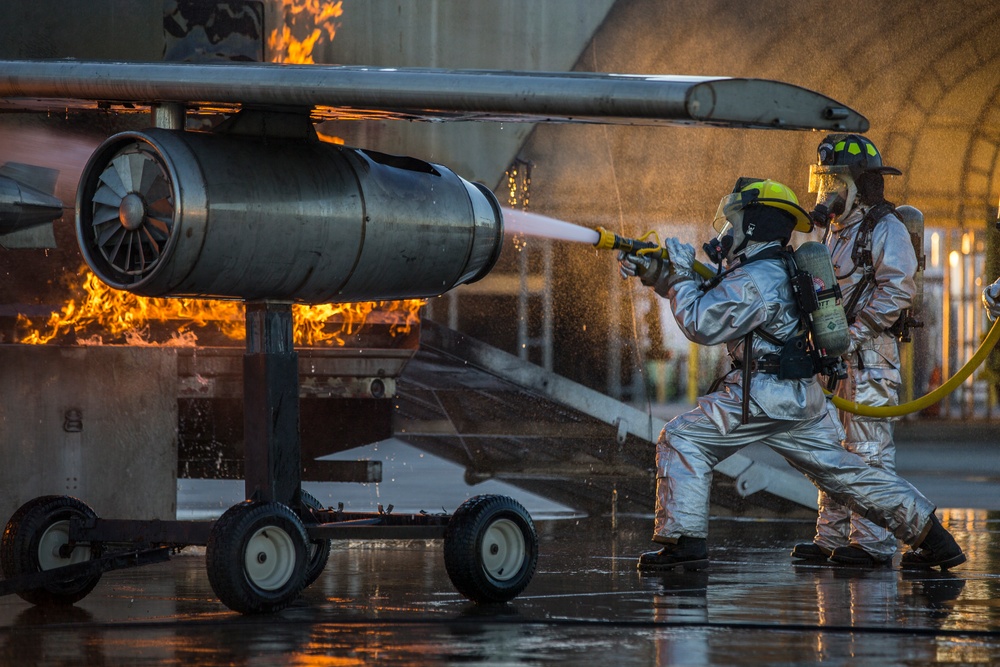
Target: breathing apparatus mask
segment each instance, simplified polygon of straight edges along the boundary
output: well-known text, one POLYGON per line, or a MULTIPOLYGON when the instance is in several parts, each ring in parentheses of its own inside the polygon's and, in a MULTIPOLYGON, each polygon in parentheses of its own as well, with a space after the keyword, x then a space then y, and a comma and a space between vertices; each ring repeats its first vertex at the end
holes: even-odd
POLYGON ((857 187, 847 167, 842 166, 810 165, 809 192, 817 194, 815 207, 810 216, 813 223, 822 227, 827 227, 833 219, 839 220, 852 209, 857 198, 857 187))
POLYGON ((703 250, 712 262, 721 265, 724 260, 731 259, 730 254, 736 245, 736 230, 739 229, 742 237, 743 205, 738 193, 733 193, 722 199, 711 224, 717 233, 716 237, 703 245, 703 250))

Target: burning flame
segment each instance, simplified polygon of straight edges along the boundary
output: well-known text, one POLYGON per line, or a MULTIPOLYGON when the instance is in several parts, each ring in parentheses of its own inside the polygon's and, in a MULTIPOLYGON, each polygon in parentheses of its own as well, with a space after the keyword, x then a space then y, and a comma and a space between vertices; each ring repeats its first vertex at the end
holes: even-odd
MULTIPOLYGON (((39 345, 70 338, 79 345, 105 345, 104 335, 108 335, 128 345, 194 347, 199 340, 193 328, 213 327, 230 340, 241 341, 245 336, 244 308, 242 302, 177 298, 147 298, 110 288, 85 267, 78 272, 81 297, 69 299, 59 312, 53 313, 45 324, 36 327, 32 321, 23 315, 18 316, 17 329, 25 331, 18 343, 39 345), (179 324, 166 341, 153 340, 150 328, 152 322, 179 324), (100 328, 100 333, 86 334, 100 328)), ((313 306, 293 305, 294 343, 301 346, 345 346, 346 337, 357 333, 367 324, 387 324, 390 336, 407 335, 419 321, 419 312, 424 300, 409 300, 338 304, 324 304, 313 306)))
MULTIPOLYGON (((146 346, 196 346, 199 338, 192 328, 213 328, 230 340, 240 341, 245 338, 245 316, 243 302, 178 298, 147 298, 110 288, 84 266, 78 272, 71 288, 78 296, 68 300, 59 312, 53 313, 45 323, 37 325, 22 314, 17 320, 20 344, 43 345, 54 341, 86 345, 103 345, 107 335, 115 340, 107 343, 146 346), (151 323, 169 323, 168 340, 154 340, 151 323)), ((307 306, 293 304, 294 344, 301 346, 345 346, 347 337, 356 334, 366 325, 385 324, 391 336, 408 335, 419 321, 419 310, 425 304, 422 299, 307 306)), ((316 47, 333 40, 339 25, 333 20, 343 15, 342 0, 280 0, 285 24, 271 32, 268 42, 274 63, 314 64, 313 52, 316 47)), ((344 144, 342 139, 316 130, 321 141, 344 144)))
POLYGON ((285 20, 281 28, 272 31, 268 43, 274 63, 314 64, 313 53, 316 46, 334 39, 338 25, 332 20, 339 17, 343 14, 342 1, 318 0, 281 0, 285 20))

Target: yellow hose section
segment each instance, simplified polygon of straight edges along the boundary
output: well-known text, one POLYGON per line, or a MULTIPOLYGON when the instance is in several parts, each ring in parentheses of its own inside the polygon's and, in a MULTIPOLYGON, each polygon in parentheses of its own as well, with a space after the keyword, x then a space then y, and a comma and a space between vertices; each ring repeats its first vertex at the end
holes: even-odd
POLYGON ((936 403, 952 392, 971 375, 974 370, 980 366, 1000 338, 1000 318, 992 326, 986 337, 972 357, 954 376, 933 391, 919 398, 909 402, 894 406, 873 407, 860 404, 835 396, 832 401, 836 407, 847 412, 863 416, 882 418, 901 416, 922 410, 936 403))
POLYGON ((692 267, 694 271, 704 278, 709 279, 716 277, 716 273, 713 269, 702 263, 696 260, 695 260, 692 267))

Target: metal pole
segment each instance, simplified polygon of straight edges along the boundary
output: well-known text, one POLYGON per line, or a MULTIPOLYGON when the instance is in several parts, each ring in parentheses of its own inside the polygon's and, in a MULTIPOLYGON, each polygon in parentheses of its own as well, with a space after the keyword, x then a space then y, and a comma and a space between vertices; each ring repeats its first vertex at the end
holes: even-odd
POLYGON ((298 363, 293 347, 293 332, 291 304, 284 302, 248 302, 246 306, 246 352, 244 356, 244 429, 246 498, 264 501, 274 501, 293 507, 297 506, 301 482, 298 363))
POLYGON ((151 105, 151 116, 152 126, 163 129, 174 130, 184 130, 186 126, 186 109, 182 104, 174 102, 166 102, 162 103, 151 105))
POLYGON ((528 247, 522 247, 518 255, 519 279, 519 286, 517 306, 517 316, 518 320, 517 333, 517 349, 518 357, 523 360, 529 360, 529 329, 528 325, 529 309, 529 280, 528 247))
POLYGON ((699 394, 698 387, 698 369, 700 361, 700 349, 698 345, 694 343, 689 343, 688 365, 687 402, 691 405, 695 404, 699 394))
POLYGON ((607 363, 607 377, 608 395, 617 399, 622 398, 622 390, 621 377, 623 344, 621 328, 622 318, 622 282, 617 272, 609 272, 610 279, 609 298, 609 335, 606 353, 607 363))
POLYGON ((543 318, 542 346, 543 362, 543 367, 550 372, 553 368, 554 340, 554 303, 552 285, 553 254, 552 241, 546 238, 543 242, 543 266, 544 276, 542 292, 543 318))

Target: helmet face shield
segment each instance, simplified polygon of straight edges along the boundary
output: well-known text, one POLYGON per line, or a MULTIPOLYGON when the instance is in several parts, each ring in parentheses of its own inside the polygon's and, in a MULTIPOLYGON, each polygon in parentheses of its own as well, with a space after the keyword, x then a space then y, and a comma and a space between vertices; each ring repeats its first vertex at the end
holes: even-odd
POLYGON ((720 237, 731 227, 738 221, 737 215, 742 209, 744 205, 744 198, 742 193, 732 193, 722 198, 712 223, 713 227, 720 237))
POLYGON ((851 178, 847 167, 819 165, 810 165, 809 192, 815 193, 819 196, 823 196, 829 193, 846 192, 848 188, 848 182, 851 178))
POLYGON ((809 192, 816 194, 816 206, 835 214, 838 218, 852 209, 857 190, 848 168, 844 166, 816 165, 810 165, 809 192))
POLYGON ((712 261, 721 261, 722 258, 732 261, 734 248, 743 246, 743 197, 739 192, 724 197, 721 201, 713 222, 713 227, 717 233, 716 240, 721 257, 712 261))

